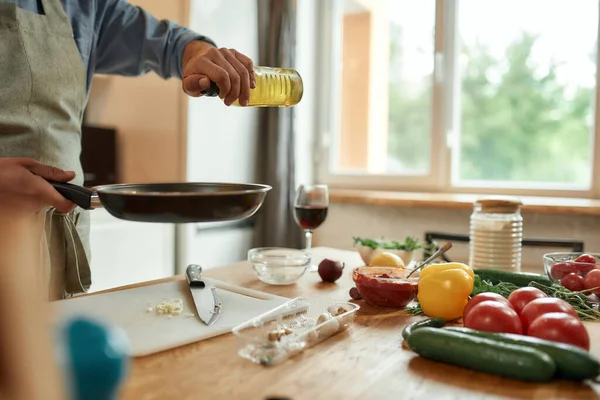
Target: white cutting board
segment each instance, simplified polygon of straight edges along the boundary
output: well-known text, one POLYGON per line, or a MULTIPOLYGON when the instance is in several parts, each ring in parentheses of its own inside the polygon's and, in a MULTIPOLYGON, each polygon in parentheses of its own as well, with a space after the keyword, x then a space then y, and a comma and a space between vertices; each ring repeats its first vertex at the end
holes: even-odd
POLYGON ((212 284, 219 288, 218 293, 222 304, 222 315, 210 328, 199 320, 187 281, 182 280, 88 296, 55 302, 60 319, 78 316, 95 318, 121 327, 128 334, 131 345, 131 355, 135 357, 144 356, 231 332, 232 328, 237 325, 262 314, 290 300, 290 299, 244 288, 208 278, 203 278, 207 284, 212 284), (146 311, 150 304, 155 305, 163 301, 163 298, 182 298, 184 310, 180 316, 169 317, 146 311), (193 313, 194 317, 185 317, 189 313, 193 313))

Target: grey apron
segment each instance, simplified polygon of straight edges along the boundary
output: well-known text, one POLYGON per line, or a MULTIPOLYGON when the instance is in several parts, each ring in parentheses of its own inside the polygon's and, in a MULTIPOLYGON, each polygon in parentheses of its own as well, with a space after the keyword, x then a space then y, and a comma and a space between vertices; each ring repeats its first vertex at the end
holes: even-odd
MULTIPOLYGON (((81 123, 86 100, 86 72, 75 42, 72 28, 60 0, 42 0, 44 13, 39 15, 19 8, 16 4, 0 0, 0 122, 0 157, 27 157, 52 166, 77 172, 73 183, 81 185, 83 181, 83 173, 79 158, 81 150, 81 123)), ((50 266, 46 273, 49 291, 48 296, 52 300, 87 291, 92 283, 89 262, 89 213, 78 209, 68 214, 59 213, 49 206, 40 217, 45 223, 45 232, 41 237, 43 251, 50 266)))

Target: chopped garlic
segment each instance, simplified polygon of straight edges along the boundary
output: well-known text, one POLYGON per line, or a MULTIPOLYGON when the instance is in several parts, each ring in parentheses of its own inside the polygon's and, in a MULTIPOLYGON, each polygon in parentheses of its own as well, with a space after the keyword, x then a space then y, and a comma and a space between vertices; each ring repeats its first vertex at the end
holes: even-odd
POLYGON ((150 312, 155 310, 158 315, 167 315, 169 319, 175 316, 179 316, 183 311, 183 302, 181 298, 171 298, 163 297, 163 302, 162 302, 154 307, 150 307, 145 311, 150 312))
POLYGON ((196 316, 192 313, 186 313, 185 316, 185 318, 192 318, 196 316))

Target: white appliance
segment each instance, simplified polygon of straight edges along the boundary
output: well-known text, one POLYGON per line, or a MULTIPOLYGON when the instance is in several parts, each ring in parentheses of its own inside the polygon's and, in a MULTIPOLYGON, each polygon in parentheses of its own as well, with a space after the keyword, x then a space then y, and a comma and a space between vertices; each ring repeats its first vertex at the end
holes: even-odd
POLYGON ((139 223, 121 220, 113 217, 104 209, 90 210, 91 222, 90 242, 91 250, 92 286, 90 291, 94 292, 111 288, 170 276, 174 275, 175 229, 172 224, 139 223))

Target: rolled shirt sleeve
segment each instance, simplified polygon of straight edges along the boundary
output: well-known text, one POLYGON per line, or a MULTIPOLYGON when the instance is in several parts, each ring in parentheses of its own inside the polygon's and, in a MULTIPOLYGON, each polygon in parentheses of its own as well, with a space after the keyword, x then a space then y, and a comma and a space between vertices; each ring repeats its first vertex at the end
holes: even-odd
POLYGON ((95 73, 114 74, 129 76, 137 76, 153 71, 160 76, 166 79, 173 77, 182 78, 182 57, 185 46, 193 40, 200 40, 216 45, 213 41, 169 20, 159 20, 141 8, 131 4, 124 0, 100 0, 98 4, 97 23, 97 41, 95 67, 95 73))

